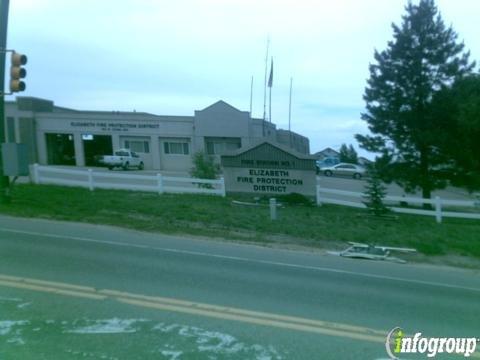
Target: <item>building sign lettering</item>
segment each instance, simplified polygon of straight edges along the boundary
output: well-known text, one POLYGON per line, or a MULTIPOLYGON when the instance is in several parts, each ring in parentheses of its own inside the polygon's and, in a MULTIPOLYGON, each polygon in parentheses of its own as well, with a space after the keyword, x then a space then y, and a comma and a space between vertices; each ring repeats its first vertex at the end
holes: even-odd
POLYGON ((276 167, 280 166, 288 168, 295 166, 295 162, 286 161, 266 160, 252 160, 242 159, 241 162, 242 165, 249 166, 257 165, 258 166, 276 166, 276 167))
POLYGON ((160 124, 136 123, 128 123, 108 122, 76 121, 71 121, 69 126, 76 127, 87 128, 91 130, 110 131, 124 131, 122 132, 128 131, 131 129, 158 129, 160 124))
POLYGON ((236 176, 236 182, 244 184, 251 184, 251 191, 256 192, 270 192, 287 193, 287 186, 303 186, 303 180, 299 178, 290 178, 290 172, 285 170, 261 169, 249 169, 247 173, 251 176, 236 176))
POLYGON ((314 196, 316 187, 316 176, 315 159, 307 155, 292 154, 288 150, 279 148, 270 142, 265 142, 254 147, 238 153, 234 155, 222 155, 222 163, 224 174, 225 184, 227 192, 240 192, 258 194, 279 194, 298 193, 310 196, 314 196))

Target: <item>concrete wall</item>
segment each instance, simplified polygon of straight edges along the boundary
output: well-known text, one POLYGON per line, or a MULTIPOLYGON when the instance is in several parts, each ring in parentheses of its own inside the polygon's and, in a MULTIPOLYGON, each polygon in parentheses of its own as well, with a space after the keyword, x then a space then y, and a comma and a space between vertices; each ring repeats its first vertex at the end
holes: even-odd
POLYGON ((276 132, 276 141, 282 145, 290 147, 298 152, 302 154, 310 154, 309 140, 308 138, 294 132, 286 130, 278 129, 276 132))
POLYGON ((247 138, 250 137, 249 128, 249 123, 250 117, 249 113, 240 111, 222 101, 220 101, 203 110, 195 111, 194 123, 195 129, 195 136, 202 137, 243 137, 247 138))
POLYGON ((242 138, 242 144, 248 142, 251 136, 250 121, 250 116, 248 112, 241 111, 222 101, 220 101, 200 111, 195 111, 194 122, 194 151, 206 151, 205 146, 205 137, 226 138, 242 138))
POLYGON ((159 142, 158 152, 160 155, 160 169, 162 170, 180 172, 189 172, 193 165, 192 158, 192 149, 191 138, 169 137, 160 137, 159 142), (173 143, 186 143, 188 148, 188 154, 181 154, 165 153, 165 143, 173 143))

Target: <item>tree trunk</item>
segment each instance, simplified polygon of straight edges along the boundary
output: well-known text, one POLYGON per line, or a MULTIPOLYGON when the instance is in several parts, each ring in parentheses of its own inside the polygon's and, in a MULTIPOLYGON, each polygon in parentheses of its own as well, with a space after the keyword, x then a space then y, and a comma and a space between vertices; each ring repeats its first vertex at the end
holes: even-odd
MULTIPOLYGON (((431 190, 429 186, 426 186, 422 188, 422 198, 426 199, 430 199, 431 197, 431 190)), ((428 203, 424 203, 423 206, 424 209, 430 210, 432 209, 432 205, 428 203)))
MULTIPOLYGON (((423 147, 420 150, 420 163, 422 179, 421 178, 422 198, 427 199, 431 199, 431 189, 432 191, 431 183, 429 177, 430 176, 429 169, 429 162, 427 149, 423 147)), ((424 209, 430 210, 432 209, 432 205, 428 203, 424 203, 423 206, 424 209)))

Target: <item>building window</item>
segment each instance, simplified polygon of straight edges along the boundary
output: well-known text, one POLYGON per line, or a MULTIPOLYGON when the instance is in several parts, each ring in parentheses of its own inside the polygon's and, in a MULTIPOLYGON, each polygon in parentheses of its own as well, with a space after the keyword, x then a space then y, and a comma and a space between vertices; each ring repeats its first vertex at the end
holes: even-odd
POLYGON ((164 142, 164 153, 167 154, 189 155, 189 146, 188 142, 164 142))
POLYGON ((206 150, 207 154, 212 155, 220 155, 229 152, 233 151, 241 147, 241 140, 238 138, 231 138, 227 139, 210 139, 206 140, 206 150))
POLYGON ((124 145, 125 143, 125 148, 129 149, 132 151, 140 153, 149 153, 150 151, 149 147, 149 143, 148 141, 134 140, 125 140, 124 145))

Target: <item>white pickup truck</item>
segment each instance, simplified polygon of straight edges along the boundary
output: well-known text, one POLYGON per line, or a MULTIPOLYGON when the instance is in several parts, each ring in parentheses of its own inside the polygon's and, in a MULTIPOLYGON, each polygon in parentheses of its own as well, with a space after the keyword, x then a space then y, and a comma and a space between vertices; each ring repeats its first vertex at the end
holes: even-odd
POLYGON ((98 158, 98 162, 100 165, 108 167, 109 170, 119 167, 125 170, 132 168, 138 168, 139 170, 143 170, 144 164, 142 160, 138 154, 128 149, 120 149, 115 151, 113 155, 103 155, 98 158))

